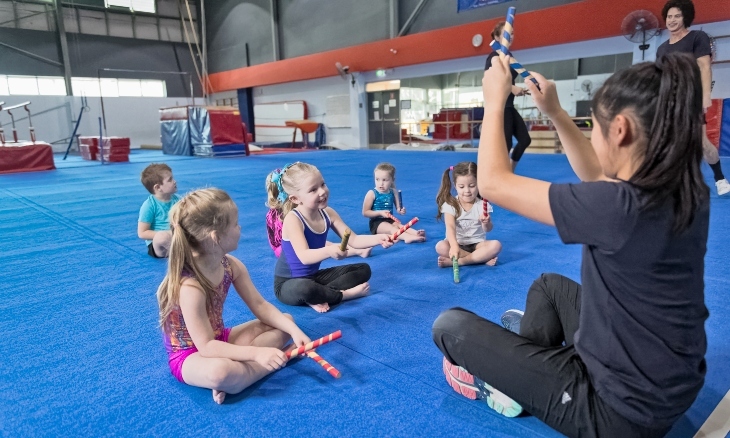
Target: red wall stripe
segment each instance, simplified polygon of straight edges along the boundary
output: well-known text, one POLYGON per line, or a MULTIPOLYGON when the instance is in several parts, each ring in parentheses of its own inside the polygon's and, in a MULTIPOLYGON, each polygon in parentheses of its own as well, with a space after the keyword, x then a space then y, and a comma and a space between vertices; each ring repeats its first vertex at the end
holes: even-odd
MULTIPOLYGON (((336 76, 337 72, 334 66, 336 61, 349 66, 351 72, 366 71, 483 55, 488 53, 489 33, 498 19, 479 22, 431 31, 273 62, 210 74, 211 92, 336 76), (481 47, 475 49, 471 43, 472 35, 481 33, 485 40, 481 47)), ((621 35, 620 26, 623 18, 632 11, 643 9, 653 12, 664 25, 659 13, 667 0, 636 0, 626 1, 584 0, 577 3, 524 13, 517 13, 515 21, 516 39, 512 47, 516 50, 556 45, 616 36, 621 35)), ((711 22, 730 20, 730 0, 703 0, 694 2, 697 10, 694 25, 711 22)))

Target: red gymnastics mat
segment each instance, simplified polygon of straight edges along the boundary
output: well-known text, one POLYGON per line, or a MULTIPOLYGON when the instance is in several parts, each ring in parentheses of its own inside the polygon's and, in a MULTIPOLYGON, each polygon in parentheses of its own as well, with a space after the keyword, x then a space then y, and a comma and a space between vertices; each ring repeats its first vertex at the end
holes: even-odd
POLYGON ((0 146, 0 174, 41 171, 46 170, 52 170, 56 168, 54 163, 52 147, 48 144, 43 142, 20 142, 16 143, 5 143, 0 146))

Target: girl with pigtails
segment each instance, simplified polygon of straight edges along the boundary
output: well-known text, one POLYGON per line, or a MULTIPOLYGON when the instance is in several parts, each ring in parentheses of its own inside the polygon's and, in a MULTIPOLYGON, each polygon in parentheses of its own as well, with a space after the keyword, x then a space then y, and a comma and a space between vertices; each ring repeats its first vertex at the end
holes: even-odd
POLYGON ((238 222, 238 209, 227 193, 219 189, 209 188, 191 192, 183 197, 170 211, 171 239, 167 273, 158 289, 159 321, 162 328, 171 373, 181 382, 194 386, 212 389, 213 400, 220 405, 228 393, 238 393, 271 372, 287 364, 284 346, 293 339, 292 349, 306 344, 311 341, 297 326, 290 315, 282 313, 262 297, 253 284, 246 268, 239 260, 228 253, 237 249, 241 228, 238 222), (229 328, 224 325, 222 314, 230 284, 258 319, 229 328))
POLYGON ((446 230, 446 238, 437 243, 436 250, 438 257, 437 262, 439 267, 453 267, 452 259, 456 258, 459 265, 484 264, 494 266, 497 261, 497 256, 502 248, 501 243, 496 240, 486 240, 486 234, 494 229, 491 217, 492 206, 487 201, 479 196, 477 185, 477 164, 472 162, 462 162, 445 170, 443 174, 442 181, 436 200, 439 210, 437 220, 444 219, 446 230), (456 190, 457 196, 453 196, 452 189, 456 190))
MULTIPOLYGON (((331 228, 341 238, 349 228, 335 210, 328 206, 329 191, 319 170, 314 166, 305 163, 297 162, 285 166, 270 177, 268 194, 279 193, 275 199, 270 197, 267 204, 270 208, 280 211, 283 222, 281 234, 281 254, 275 267, 274 293, 281 302, 290 305, 308 305, 318 312, 327 312, 331 307, 343 301, 366 296, 369 292, 370 267, 364 262, 319 270, 321 262, 329 258, 340 260, 348 256, 348 250, 342 251, 338 245, 326 245, 327 235, 331 228)), ((365 249, 380 245, 386 248, 393 244, 385 234, 361 235, 351 232, 349 243, 355 249, 365 249)))

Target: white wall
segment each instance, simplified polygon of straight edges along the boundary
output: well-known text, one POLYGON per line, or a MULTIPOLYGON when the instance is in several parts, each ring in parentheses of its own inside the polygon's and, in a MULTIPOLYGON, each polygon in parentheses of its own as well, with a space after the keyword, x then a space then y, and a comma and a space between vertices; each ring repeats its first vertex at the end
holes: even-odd
MULTIPOLYGON (((109 97, 104 99, 104 109, 108 136, 129 137, 133 148, 138 148, 144 144, 160 145, 159 108, 191 103, 182 98, 109 97)), ((31 100, 30 111, 37 140, 51 143, 55 152, 65 151, 81 108, 81 98, 64 96, 0 96, 0 101, 5 101, 5 107, 31 100)), ((101 104, 98 96, 87 99, 88 111, 83 113, 77 133, 83 136, 99 136, 99 117, 101 117, 101 104)), ((29 139, 27 112, 20 108, 13 111, 20 139, 29 139)), ((0 120, 5 131, 6 139, 12 140, 11 118, 6 111, 1 111, 0 120)), ((197 103, 201 104, 203 99, 197 99, 197 103)))
POLYGON ((351 86, 349 80, 343 79, 339 76, 334 77, 260 87, 254 88, 254 105, 265 103, 280 102, 290 100, 304 100, 307 105, 309 119, 325 124, 327 144, 337 145, 345 150, 360 147, 352 141, 353 128, 333 128, 326 125, 325 117, 326 113, 326 100, 328 96, 341 95, 349 95, 351 86))

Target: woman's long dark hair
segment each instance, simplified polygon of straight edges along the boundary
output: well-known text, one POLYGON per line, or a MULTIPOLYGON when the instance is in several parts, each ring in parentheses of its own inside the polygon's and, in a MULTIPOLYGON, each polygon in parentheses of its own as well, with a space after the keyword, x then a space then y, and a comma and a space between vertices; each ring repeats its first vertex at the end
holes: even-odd
POLYGON ((641 163, 629 182, 642 189, 645 195, 644 208, 648 209, 660 206, 671 200, 674 208, 673 232, 680 233, 689 227, 699 206, 709 199, 709 189, 703 179, 700 168, 702 157, 702 89, 700 72, 696 61, 691 55, 682 53, 670 53, 655 63, 644 63, 635 65, 614 75, 606 81, 593 98, 592 107, 594 116, 601 126, 603 136, 607 137, 611 121, 624 110, 631 112, 641 134, 646 140, 642 149, 636 151, 641 163))

